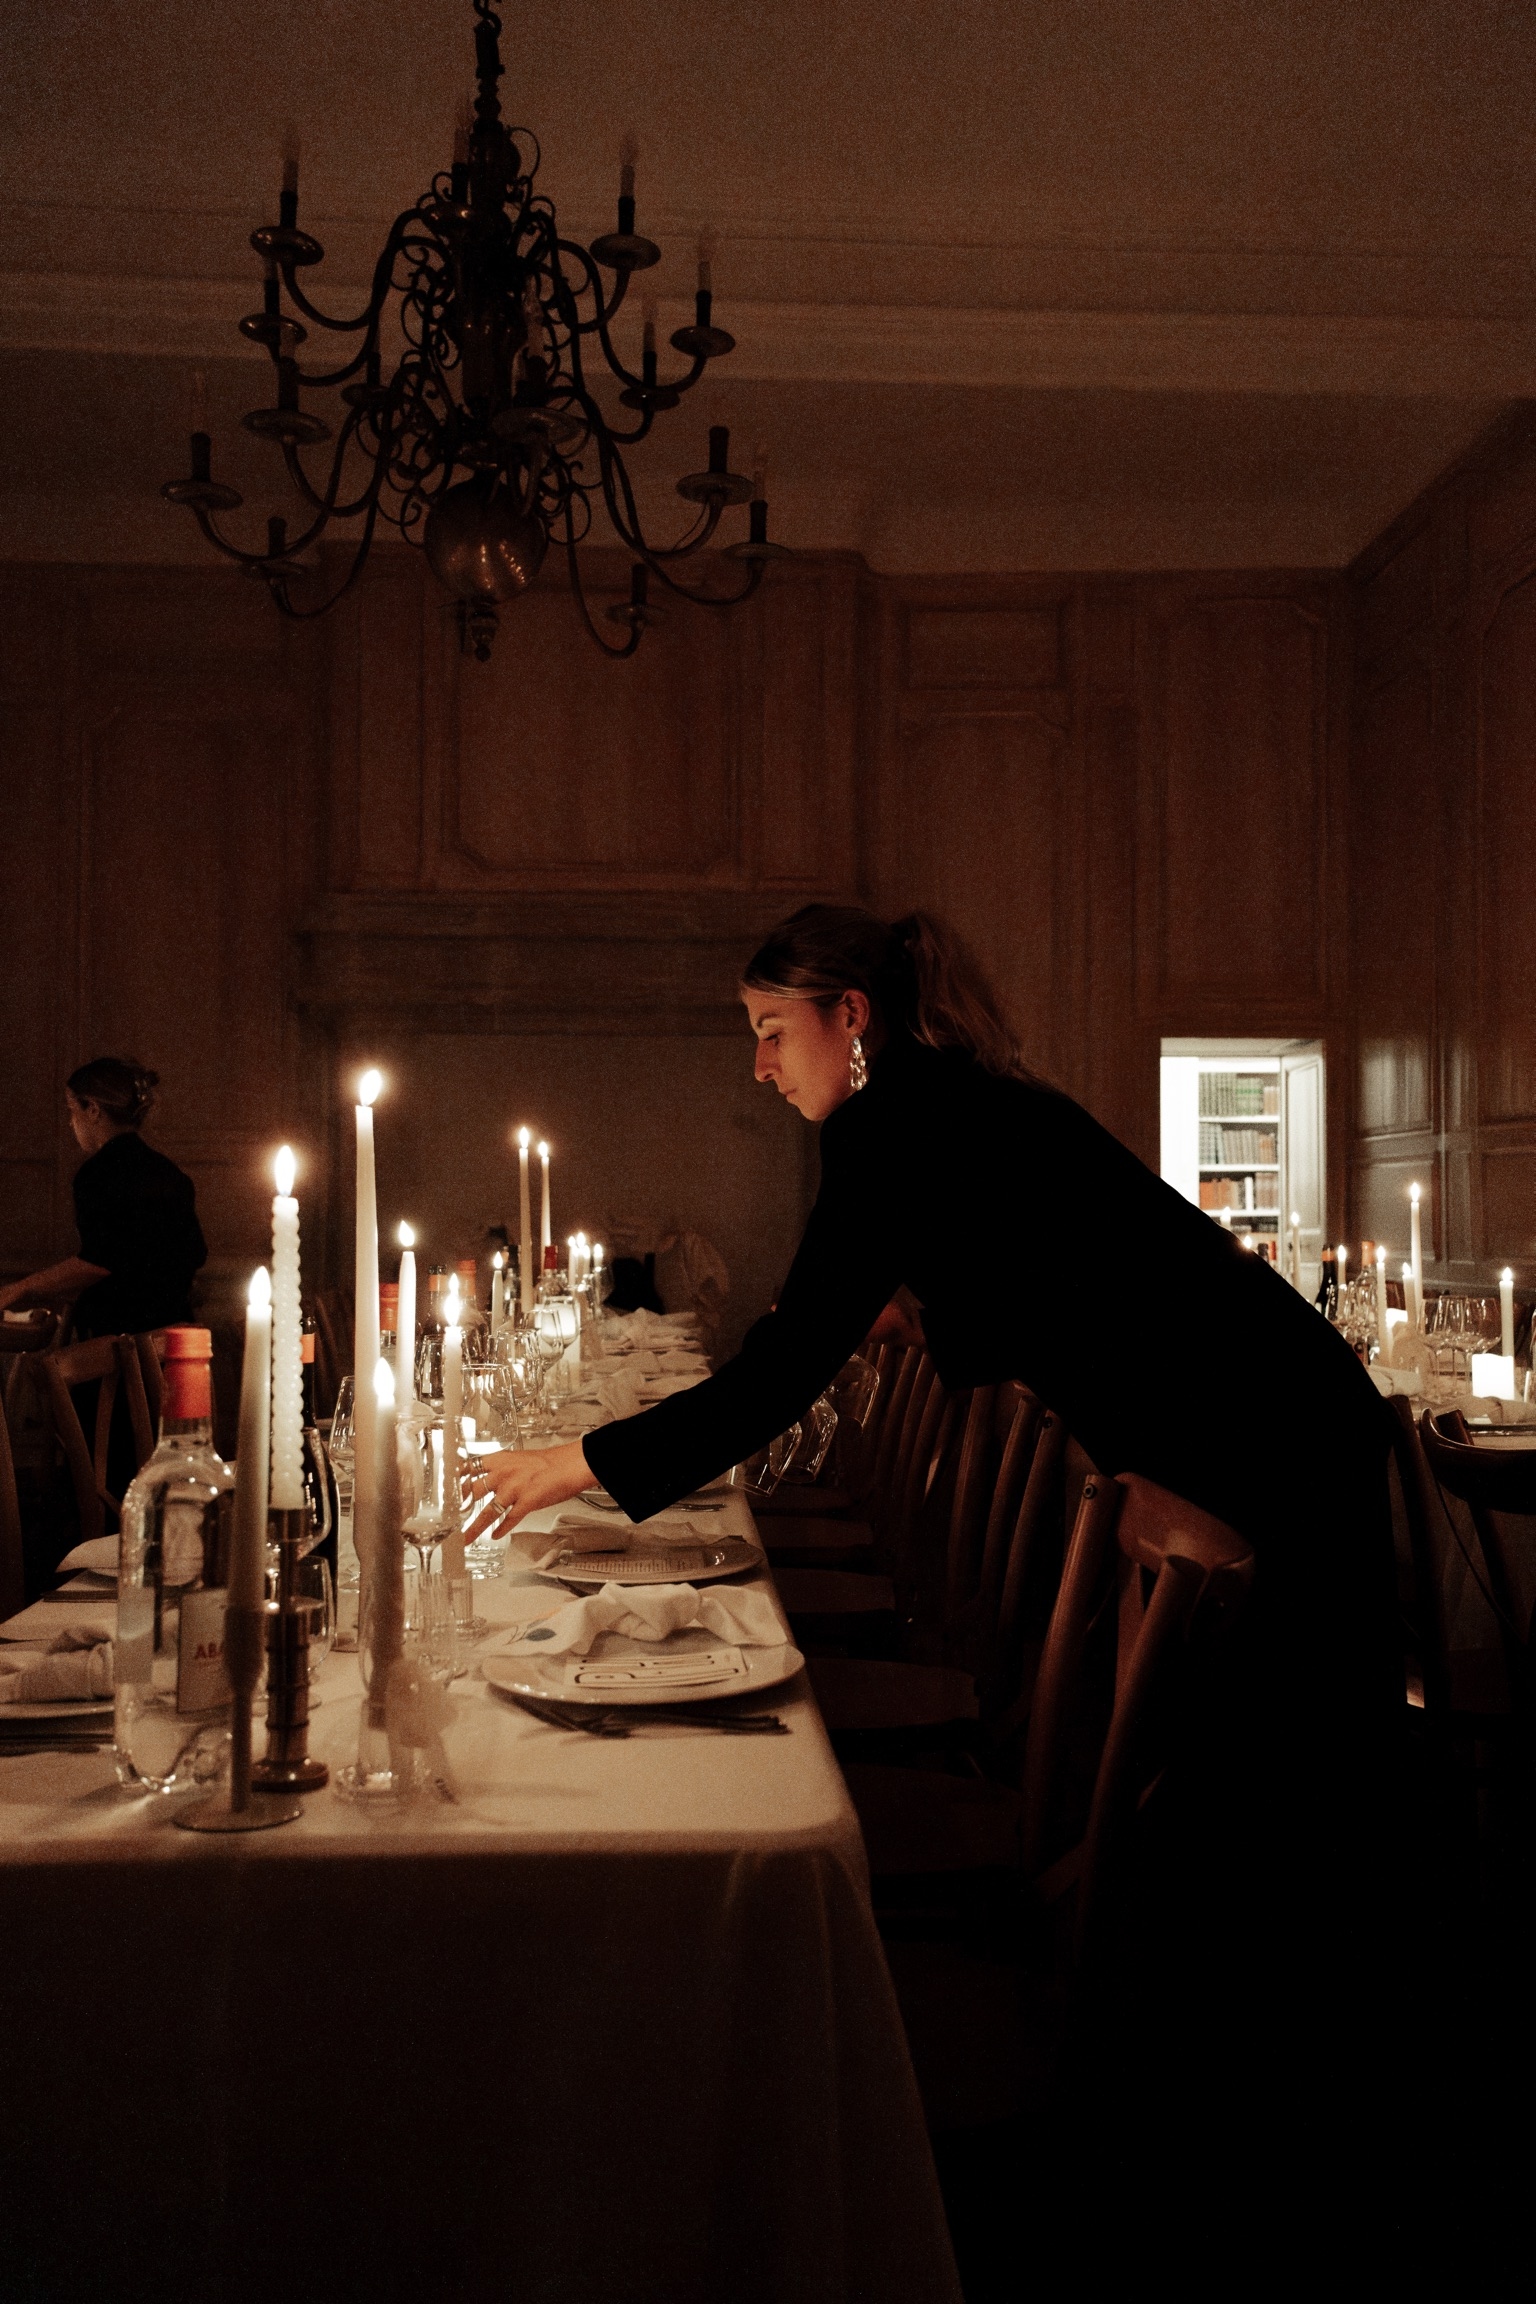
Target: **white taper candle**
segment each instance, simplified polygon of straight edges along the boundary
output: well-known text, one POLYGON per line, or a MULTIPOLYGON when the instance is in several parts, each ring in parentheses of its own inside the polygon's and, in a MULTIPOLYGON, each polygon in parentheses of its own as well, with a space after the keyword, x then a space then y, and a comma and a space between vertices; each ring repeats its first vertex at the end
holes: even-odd
POLYGON ((415 1397, 416 1288, 415 1233, 409 1223, 401 1221, 396 1235, 401 1246, 395 1362, 397 1413, 401 1405, 408 1405, 415 1397))
POLYGON ((253 1610, 263 1604, 268 1505, 271 1290, 267 1268, 258 1266, 249 1286, 239 1411, 235 1493, 228 1589, 229 1605, 253 1610))
POLYGON ((359 1081, 356 1111, 356 1168, 354 1412, 354 1541, 365 1583, 372 1573, 373 1542, 378 1508, 378 1416, 375 1377, 379 1359, 379 1272, 373 1105, 383 1085, 379 1071, 370 1068, 359 1081))
POLYGON ((292 1149, 284 1145, 278 1153, 273 1167, 277 1191, 272 1203, 273 1252, 271 1286, 271 1445, 270 1506, 275 1511, 301 1510, 305 1504, 303 1474, 302 1324, 300 1278, 299 1203, 292 1193, 296 1164, 292 1149))

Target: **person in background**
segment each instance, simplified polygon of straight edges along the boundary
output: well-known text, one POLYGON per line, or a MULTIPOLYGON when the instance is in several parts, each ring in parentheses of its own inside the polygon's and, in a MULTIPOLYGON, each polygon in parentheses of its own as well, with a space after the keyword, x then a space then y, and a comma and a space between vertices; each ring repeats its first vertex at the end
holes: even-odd
POLYGON ((80 1337, 145 1332, 190 1318, 192 1282, 208 1256, 197 1215, 193 1182, 169 1158, 144 1143, 139 1133, 153 1106, 159 1075, 128 1059, 101 1056, 75 1069, 66 1083, 65 1102, 71 1133, 86 1156, 72 1183, 80 1252, 0 1288, 0 1311, 36 1304, 74 1303, 73 1332, 80 1337))

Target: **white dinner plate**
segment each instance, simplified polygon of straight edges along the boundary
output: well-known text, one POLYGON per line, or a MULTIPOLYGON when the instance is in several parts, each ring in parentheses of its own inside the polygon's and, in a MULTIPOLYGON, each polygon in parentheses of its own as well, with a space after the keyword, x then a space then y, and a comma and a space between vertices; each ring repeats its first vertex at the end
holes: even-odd
POLYGON ((0 1704, 0 1751, 3 1747, 7 1728, 14 1723, 31 1723, 39 1721, 68 1722, 100 1720, 110 1725, 114 1715, 113 1699, 60 1698, 51 1700, 19 1701, 0 1704))
POLYGON ((757 1693, 789 1681, 803 1666, 804 1658, 795 1647, 740 1647, 698 1626, 658 1643, 639 1642, 613 1633, 599 1634, 588 1657, 490 1654, 480 1659, 483 1677, 497 1689, 552 1701, 607 1706, 637 1706, 711 1701, 757 1693), (602 1675, 627 1661, 669 1667, 690 1656, 730 1656, 736 1669, 693 1682, 662 1678, 612 1683, 602 1675), (577 1676, 595 1667, 590 1681, 577 1676))
POLYGON ((603 1553, 563 1551, 544 1561, 539 1572, 566 1583, 599 1586, 609 1582, 621 1584, 705 1583, 740 1574, 764 1563, 762 1550, 735 1535, 702 1536, 697 1543, 676 1543, 603 1553))

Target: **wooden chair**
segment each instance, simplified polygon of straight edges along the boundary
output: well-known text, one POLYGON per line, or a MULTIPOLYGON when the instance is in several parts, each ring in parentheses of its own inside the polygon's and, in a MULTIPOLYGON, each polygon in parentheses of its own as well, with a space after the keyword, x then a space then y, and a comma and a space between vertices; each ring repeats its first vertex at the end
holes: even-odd
MULTIPOLYGON (((937 1380, 925 1353, 909 1384, 899 1437, 889 1457, 889 1473, 880 1490, 878 1523, 853 1524, 853 1543, 843 1550, 839 1523, 824 1524, 834 1543, 794 1548, 780 1545, 776 1530, 768 1542, 780 1596, 801 1644, 859 1648, 861 1652, 898 1653, 900 1646, 896 1569, 910 1547, 909 1528, 926 1503, 936 1466, 953 1430, 954 1402, 937 1380)), ((811 1524, 795 1522, 792 1529, 797 1537, 811 1524)))
POLYGON ((920 1350, 893 1393, 890 1412, 874 1455, 874 1474, 859 1518, 798 1512, 786 1519, 768 1524, 763 1531, 765 1546, 774 1564, 799 1569, 861 1569, 889 1575, 893 1566, 914 1451, 921 1441, 923 1422, 937 1380, 931 1359, 920 1350))
POLYGON ((1477 1446, 1461 1412, 1454 1410, 1421 1417, 1419 1434, 1428 1468, 1441 1489, 1466 1504, 1477 1539, 1483 1570, 1481 1581, 1497 1622, 1515 1715, 1529 1734, 1533 1705, 1531 1642, 1534 1616, 1521 1599, 1521 1556, 1531 1561, 1531 1530, 1521 1545, 1509 1520, 1536 1521, 1536 1448, 1498 1448, 1477 1446))
POLYGON ((127 1402, 136 1470, 147 1460, 155 1445, 137 1341, 129 1335, 85 1340, 44 1354, 41 1361, 48 1387, 56 1433, 68 1467, 75 1496, 81 1541, 98 1539, 108 1533, 108 1514, 115 1525, 122 1501, 106 1487, 108 1447, 115 1402, 120 1391, 127 1402), (70 1388, 95 1381, 99 1385, 92 1442, 87 1442, 70 1388))
POLYGON ((62 1334, 67 1314, 45 1308, 32 1312, 26 1322, 0 1322, 0 1405, 8 1405, 18 1376, 27 1358, 52 1348, 62 1334))
POLYGON ((844 1770, 860 1816, 876 1881, 915 1875, 1012 1874, 1042 1907, 1075 1897, 1068 1966, 1096 1956, 1119 1917, 1119 1895, 1138 1815, 1167 1764, 1173 1723, 1184 1709, 1203 1650, 1227 1628, 1251 1586, 1255 1563, 1247 1542, 1224 1524, 1138 1475, 1086 1480, 1036 1678, 1022 1765, 1016 1783, 857 1763, 844 1770))
POLYGON ((19 1612, 25 1601, 25 1569, 21 1518, 9 1430, 4 1414, 0 1411, 0 1622, 19 1612))
MULTIPOLYGON (((935 1736, 945 1745, 966 1741, 982 1710, 981 1678, 995 1666, 997 1624, 1012 1546, 1033 1540, 1022 1509, 1041 1433, 1056 1424, 1021 1386, 980 1387, 971 1397, 961 1432, 944 1549, 935 1565, 945 1596, 942 1620, 908 1640, 909 1655, 899 1660, 812 1656, 809 1673, 825 1723, 839 1748, 853 1755, 920 1758, 932 1752, 935 1736)), ((1044 1489, 1037 1482, 1031 1506, 1037 1515, 1043 1508, 1044 1489)))

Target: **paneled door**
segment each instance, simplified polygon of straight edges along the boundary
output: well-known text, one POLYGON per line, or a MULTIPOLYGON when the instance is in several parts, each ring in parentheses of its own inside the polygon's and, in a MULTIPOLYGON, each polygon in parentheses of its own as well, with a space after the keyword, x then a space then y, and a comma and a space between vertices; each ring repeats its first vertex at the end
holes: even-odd
POLYGON ((1303 1292, 1314 1299, 1321 1281, 1321 1250, 1324 1244, 1326 1219, 1326 1134, 1325 1061, 1321 1043, 1281 1055, 1281 1210, 1283 1242, 1293 1214, 1299 1218, 1300 1284, 1303 1292))

